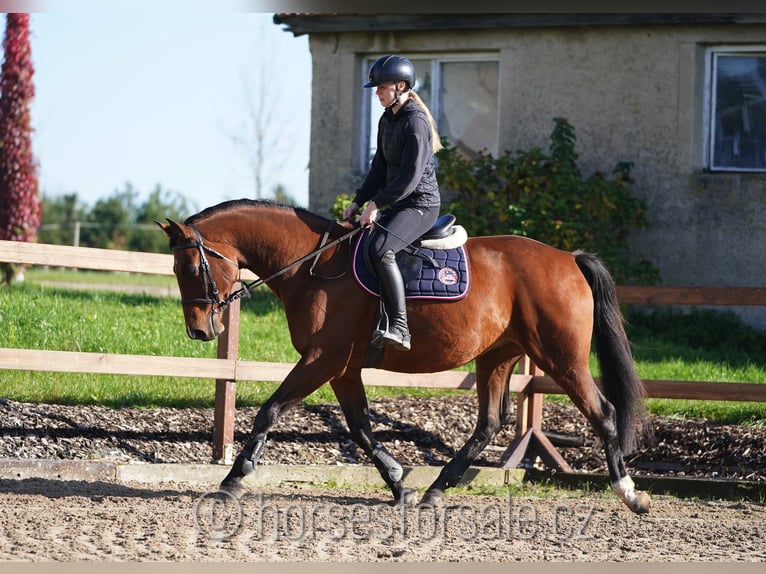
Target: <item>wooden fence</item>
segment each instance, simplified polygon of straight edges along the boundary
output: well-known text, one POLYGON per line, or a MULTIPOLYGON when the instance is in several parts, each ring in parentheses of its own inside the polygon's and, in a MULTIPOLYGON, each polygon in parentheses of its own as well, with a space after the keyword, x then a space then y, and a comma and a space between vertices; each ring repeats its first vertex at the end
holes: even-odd
MULTIPOLYGON (((239 316, 239 301, 235 301, 225 313, 226 331, 218 340, 217 358, 194 358, 0 348, 0 370, 19 370, 150 376, 164 376, 214 379, 216 384, 213 429, 213 461, 230 464, 233 455, 236 382, 241 381, 283 381, 293 364, 238 360, 239 316)), ((0 241, 0 261, 32 265, 167 275, 172 275, 173 260, 171 255, 16 242, 0 241)), ((564 470, 571 470, 542 431, 542 406, 544 394, 562 394, 561 388, 526 358, 519 365, 518 373, 511 375, 510 388, 517 396, 516 437, 501 459, 504 467, 515 467, 530 450, 534 450, 550 466, 564 470)), ((621 303, 645 305, 766 305, 766 288, 633 287, 619 286, 618 296, 621 303)), ((646 380, 644 384, 649 397, 766 402, 766 384, 646 380)), ((394 373, 375 369, 365 369, 363 375, 366 385, 458 389, 469 389, 475 386, 475 373, 460 371, 419 374, 394 373)), ((243 270, 242 280, 251 280, 255 276, 243 270)))

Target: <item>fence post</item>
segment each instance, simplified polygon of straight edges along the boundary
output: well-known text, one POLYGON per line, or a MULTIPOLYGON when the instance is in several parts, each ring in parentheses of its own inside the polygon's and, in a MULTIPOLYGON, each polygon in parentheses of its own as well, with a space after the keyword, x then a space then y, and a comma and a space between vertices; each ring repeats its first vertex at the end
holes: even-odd
MULTIPOLYGON (((524 390, 517 395, 517 417, 515 429, 517 436, 525 435, 529 429, 536 428, 541 428, 542 420, 542 412, 543 396, 530 391, 531 383, 524 390)), ((524 375, 539 376, 543 375, 542 370, 533 363, 529 357, 524 355, 519 363, 519 373, 524 375)))
MULTIPOLYGON (((553 468, 566 472, 572 472, 571 468, 542 431, 542 417, 543 395, 534 391, 534 382, 530 381, 517 395, 516 436, 501 456, 500 463, 503 468, 517 468, 524 458, 530 454, 540 456, 544 463, 553 468)), ((535 376, 544 376, 543 372, 526 354, 519 363, 520 374, 535 376)))
MULTIPOLYGON (((216 379, 213 442, 213 462, 220 464, 231 464, 233 460, 236 392, 236 380, 216 379)), ((218 338, 217 358, 238 360, 238 352, 239 329, 240 319, 240 300, 236 299, 224 311, 223 322, 226 330, 218 338)), ((239 283, 235 283, 231 289, 239 289, 239 283)))

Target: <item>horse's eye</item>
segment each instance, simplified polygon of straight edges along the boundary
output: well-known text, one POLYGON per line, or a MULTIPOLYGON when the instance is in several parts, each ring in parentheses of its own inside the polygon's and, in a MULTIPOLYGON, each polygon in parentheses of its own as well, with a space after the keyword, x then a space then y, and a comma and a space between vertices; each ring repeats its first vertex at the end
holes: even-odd
POLYGON ((189 277, 193 277, 197 275, 198 275, 198 266, 193 264, 189 264, 184 268, 183 273, 185 276, 189 277))

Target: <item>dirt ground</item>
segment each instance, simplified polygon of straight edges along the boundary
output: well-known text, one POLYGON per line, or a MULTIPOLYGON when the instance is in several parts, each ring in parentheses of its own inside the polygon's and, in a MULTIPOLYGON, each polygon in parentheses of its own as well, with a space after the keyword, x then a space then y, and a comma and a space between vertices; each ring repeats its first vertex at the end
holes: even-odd
POLYGON ((750 502, 685 500, 655 495, 650 515, 636 516, 611 494, 570 491, 547 498, 453 494, 439 510, 390 506, 387 491, 334 489, 295 485, 253 489, 239 501, 207 491, 205 485, 90 482, 31 479, 23 480, 0 480, 0 560, 7 561, 504 561, 766 561, 766 505, 750 502))

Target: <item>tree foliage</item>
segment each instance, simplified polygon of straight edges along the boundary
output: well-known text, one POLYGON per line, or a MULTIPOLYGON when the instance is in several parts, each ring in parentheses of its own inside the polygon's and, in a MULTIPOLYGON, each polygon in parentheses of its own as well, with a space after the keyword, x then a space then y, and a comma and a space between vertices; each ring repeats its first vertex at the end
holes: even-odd
POLYGON ((122 189, 117 189, 109 196, 97 200, 93 207, 80 203, 76 193, 51 198, 43 197, 42 226, 40 238, 45 243, 77 244, 81 246, 101 248, 164 253, 167 249, 167 237, 154 225, 153 220, 164 221, 166 217, 182 221, 196 210, 196 206, 190 204, 183 195, 163 188, 158 184, 149 194, 145 201, 139 201, 139 193, 129 181, 122 189), (74 231, 79 226, 79 237, 75 238, 74 231))
POLYGON ((72 245, 80 243, 76 225, 83 220, 85 207, 79 201, 76 193, 70 193, 54 198, 50 198, 43 195, 41 202, 42 209, 41 224, 38 235, 39 241, 43 243, 72 245))
POLYGON ((646 227, 646 203, 630 195, 631 163, 618 162, 609 176, 599 170, 586 179, 577 166, 575 129, 564 118, 555 118, 548 153, 538 146, 512 154, 508 152, 497 158, 484 152, 469 160, 447 142, 439 155, 439 183, 453 194, 448 208, 471 235, 488 235, 511 234, 527 236, 565 250, 581 249, 597 253, 603 258, 618 283, 638 282, 649 283, 656 281, 657 271, 648 261, 632 261, 628 241, 631 230, 646 227))
MULTIPOLYGON (((3 41, 4 57, 0 79, 0 240, 35 241, 40 221, 40 204, 38 190, 37 167, 33 158, 31 140, 31 123, 29 105, 34 96, 33 68, 29 35, 29 14, 9 13, 6 17, 6 33, 3 41)), ((9 282, 13 274, 12 266, 3 265, 4 282, 9 282)))

